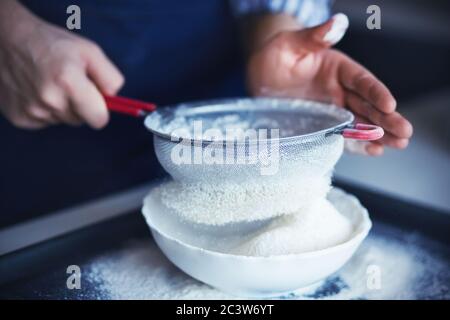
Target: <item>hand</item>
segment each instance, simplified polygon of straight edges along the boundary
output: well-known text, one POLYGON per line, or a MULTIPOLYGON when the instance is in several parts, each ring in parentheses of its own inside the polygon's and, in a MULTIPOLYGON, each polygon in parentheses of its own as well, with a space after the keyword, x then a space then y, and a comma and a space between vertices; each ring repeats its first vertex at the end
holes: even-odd
POLYGON ((264 42, 250 57, 247 72, 249 89, 253 95, 285 96, 303 98, 333 103, 339 106, 344 106, 354 113, 358 122, 377 124, 385 129, 385 135, 382 139, 366 144, 364 148, 369 155, 382 155, 384 145, 400 149, 406 147, 412 134, 412 125, 396 111, 396 102, 389 90, 369 71, 346 55, 329 47, 341 39, 348 26, 348 18, 342 14, 338 14, 325 23, 317 27, 300 30, 280 32, 264 42))
POLYGON ((46 23, 30 13, 16 1, 5 0, 0 6, 0 49, 0 59, 2 67, 0 71, 0 112, 17 127, 28 129, 37 129, 60 123, 75 125, 86 123, 93 128, 102 128, 107 124, 109 115, 102 94, 115 94, 123 84, 124 80, 121 74, 97 45, 77 35, 46 23))

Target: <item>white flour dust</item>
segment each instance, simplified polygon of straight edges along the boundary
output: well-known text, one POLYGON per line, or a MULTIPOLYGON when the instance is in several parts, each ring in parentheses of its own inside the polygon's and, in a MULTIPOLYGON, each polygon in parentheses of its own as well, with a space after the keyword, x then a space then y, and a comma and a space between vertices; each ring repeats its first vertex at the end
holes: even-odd
POLYGON ((401 232, 396 230, 395 238, 390 238, 378 236, 368 238, 362 245, 355 256, 351 259, 337 275, 340 281, 339 293, 335 295, 329 295, 328 298, 335 299, 353 299, 357 298, 376 299, 450 299, 450 271, 448 262, 440 258, 439 253, 425 250, 436 245, 418 235, 398 234, 401 232), (368 286, 370 272, 374 266, 380 271, 380 287, 374 287, 368 286), (404 239, 398 240, 399 235, 404 239))
POLYGON ((131 244, 122 250, 113 254, 101 257, 91 263, 87 268, 87 280, 96 288, 97 294, 96 299, 111 299, 116 300, 133 299, 229 299, 229 296, 188 276, 175 267, 171 262, 167 260, 152 241, 144 241, 131 244))
MULTIPOLYGON (((287 299, 416 299, 420 298, 437 299, 450 299, 450 269, 447 261, 439 255, 445 252, 440 245, 420 236, 408 234, 395 228, 392 233, 395 237, 376 234, 370 235, 350 261, 339 271, 330 277, 317 289, 299 294, 294 293, 280 298, 287 299), (381 271, 381 288, 371 290, 367 285, 367 267, 377 265, 381 271), (435 246, 434 252, 428 249, 435 246)), ((152 241, 147 240, 130 244, 118 251, 97 258, 82 269, 86 271, 86 278, 96 291, 95 298, 100 299, 231 299, 238 298, 223 293, 188 276, 172 265, 161 253, 152 241)))

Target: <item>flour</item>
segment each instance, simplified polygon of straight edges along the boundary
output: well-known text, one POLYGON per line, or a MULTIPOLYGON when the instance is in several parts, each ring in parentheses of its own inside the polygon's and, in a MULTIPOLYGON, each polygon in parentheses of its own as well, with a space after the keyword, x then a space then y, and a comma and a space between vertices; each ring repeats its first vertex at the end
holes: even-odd
POLYGON ((292 213, 308 209, 316 201, 324 198, 330 188, 330 176, 320 177, 315 178, 293 179, 284 179, 279 182, 273 181, 267 184, 249 182, 240 184, 223 182, 219 184, 208 184, 204 183, 194 184, 188 184, 172 181, 164 183, 158 187, 161 194, 162 203, 168 208, 173 210, 182 218, 191 222, 210 225, 222 225, 230 223, 244 222, 262 220, 292 213))
MULTIPOLYGON (((280 298, 287 299, 450 299, 450 265, 444 257, 450 257, 449 249, 422 236, 390 227, 388 233, 384 233, 385 225, 382 233, 376 232, 370 235, 347 264, 339 271, 325 280, 321 286, 306 292, 290 294, 280 298), (381 288, 372 290, 367 287, 367 267, 377 265, 381 271, 381 288)), ((102 299, 234 299, 239 298, 222 292, 189 277, 170 263, 151 240, 147 239, 127 244, 121 249, 96 258, 81 268, 85 271, 85 279, 95 290, 91 298, 102 299)))
POLYGON ((230 253, 247 256, 266 256, 284 255, 308 252, 324 249, 344 242, 349 239, 353 231, 352 223, 337 211, 331 203, 325 199, 318 199, 308 208, 287 216, 283 216, 275 220, 269 225, 250 237, 230 253))
MULTIPOLYGON (((159 159, 175 180, 159 185, 158 190, 163 205, 183 220, 198 225, 217 226, 262 221, 282 217, 236 248, 236 252, 247 255, 275 255, 295 253, 321 249, 338 244, 348 239, 351 229, 350 222, 343 217, 325 199, 331 184, 330 173, 343 151, 343 136, 336 134, 327 135, 323 132, 310 135, 348 121, 351 117, 339 108, 312 105, 306 102, 295 105, 285 101, 279 105, 267 106, 267 102, 259 106, 255 102, 247 101, 247 107, 238 108, 234 105, 223 111, 209 109, 197 111, 187 108, 176 109, 173 114, 163 115, 153 121, 154 128, 163 133, 182 138, 211 141, 220 140, 231 131, 280 129, 280 138, 289 138, 306 135, 298 139, 283 139, 275 150, 267 153, 276 156, 276 170, 270 175, 260 174, 261 162, 237 163, 229 161, 192 163, 191 158, 198 159, 187 151, 196 147, 189 142, 181 154, 187 155, 185 161, 175 161, 172 152, 170 159, 167 153, 171 148, 164 144, 157 150, 159 159), (219 134, 205 134, 209 130, 217 130, 219 134)), ((233 144, 230 152, 232 161, 237 157, 247 157, 251 160, 259 160, 264 148, 252 149, 239 145, 237 154, 233 144)), ((206 149, 215 155, 215 160, 222 159, 223 146, 221 142, 217 148, 214 144, 198 145, 197 152, 206 149)), ((237 135, 238 140, 246 136, 237 135)), ((151 128, 153 123, 146 123, 151 128)))
POLYGON ((335 281, 337 294, 329 294, 322 296, 318 293, 309 293, 308 297, 332 299, 400 299, 404 300, 411 299, 450 299, 450 270, 448 262, 443 259, 443 255, 450 253, 439 244, 433 242, 419 235, 405 233, 399 230, 391 229, 394 233, 390 236, 380 235, 369 237, 362 245, 357 253, 331 281, 335 281), (368 284, 369 269, 375 267, 380 271, 380 286, 371 288, 368 284))
POLYGON ((102 299, 111 299, 116 300, 133 299, 230 299, 231 297, 195 280, 183 273, 167 260, 152 241, 142 241, 133 243, 116 253, 108 256, 99 257, 86 267, 87 273, 87 280, 101 293, 95 298, 102 299))
POLYGON ((208 140, 226 140, 227 132, 236 139, 234 140, 239 141, 245 138, 244 131, 250 128, 250 121, 243 119, 237 114, 228 114, 215 118, 190 118, 179 114, 167 122, 159 120, 158 131, 175 137, 189 139, 204 140, 207 133, 206 131, 211 129, 218 130, 220 138, 216 137, 208 137, 208 140))
POLYGON ((146 127, 154 131, 168 135, 179 129, 186 129, 187 135, 178 137, 183 138, 194 137, 193 130, 193 122, 201 121, 205 130, 212 128, 221 130, 224 134, 226 129, 280 129, 280 137, 289 137, 307 134, 331 128, 345 122, 351 121, 352 115, 344 109, 336 106, 307 100, 270 98, 238 99, 214 102, 205 105, 193 104, 179 105, 175 108, 154 113, 145 120, 146 127))

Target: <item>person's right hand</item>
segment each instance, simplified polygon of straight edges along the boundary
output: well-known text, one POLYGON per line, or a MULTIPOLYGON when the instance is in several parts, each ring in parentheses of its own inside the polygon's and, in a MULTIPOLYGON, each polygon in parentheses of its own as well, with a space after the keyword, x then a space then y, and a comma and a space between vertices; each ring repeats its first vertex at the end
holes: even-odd
POLYGON ((107 124, 109 116, 102 93, 112 95, 116 94, 123 84, 124 78, 119 71, 96 44, 75 34, 47 23, 34 16, 15 1, 4 1, 10 6, 7 11, 0 8, 2 12, 0 19, 0 62, 2 66, 0 70, 0 112, 15 126, 27 129, 37 129, 59 123, 74 125, 86 123, 93 128, 99 129, 107 124))
POLYGON ((279 32, 262 42, 253 52, 250 56, 247 69, 248 85, 251 93, 257 95, 300 98, 330 103, 346 108, 353 112, 358 122, 380 126, 385 129, 385 135, 379 140, 367 142, 346 142, 347 150, 355 152, 377 156, 382 155, 385 146, 401 149, 406 148, 413 132, 412 124, 396 111, 397 103, 390 91, 380 80, 364 67, 348 56, 337 50, 330 48, 343 37, 348 26, 348 18, 343 14, 337 14, 323 24, 310 28, 296 29, 279 32))

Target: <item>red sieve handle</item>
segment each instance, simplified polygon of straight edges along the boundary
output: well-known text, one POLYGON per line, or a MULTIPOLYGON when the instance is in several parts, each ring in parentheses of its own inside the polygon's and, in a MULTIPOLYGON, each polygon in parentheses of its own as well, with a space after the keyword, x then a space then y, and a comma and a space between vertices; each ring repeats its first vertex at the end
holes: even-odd
POLYGON ((117 96, 112 96, 104 95, 104 97, 107 107, 111 111, 116 112, 133 116, 138 117, 142 117, 155 110, 156 110, 156 105, 152 103, 145 102, 128 98, 117 96))
POLYGON ((376 140, 380 139, 384 134, 384 130, 380 127, 375 125, 358 123, 354 125, 350 125, 342 130, 342 135, 346 138, 369 141, 376 140))

